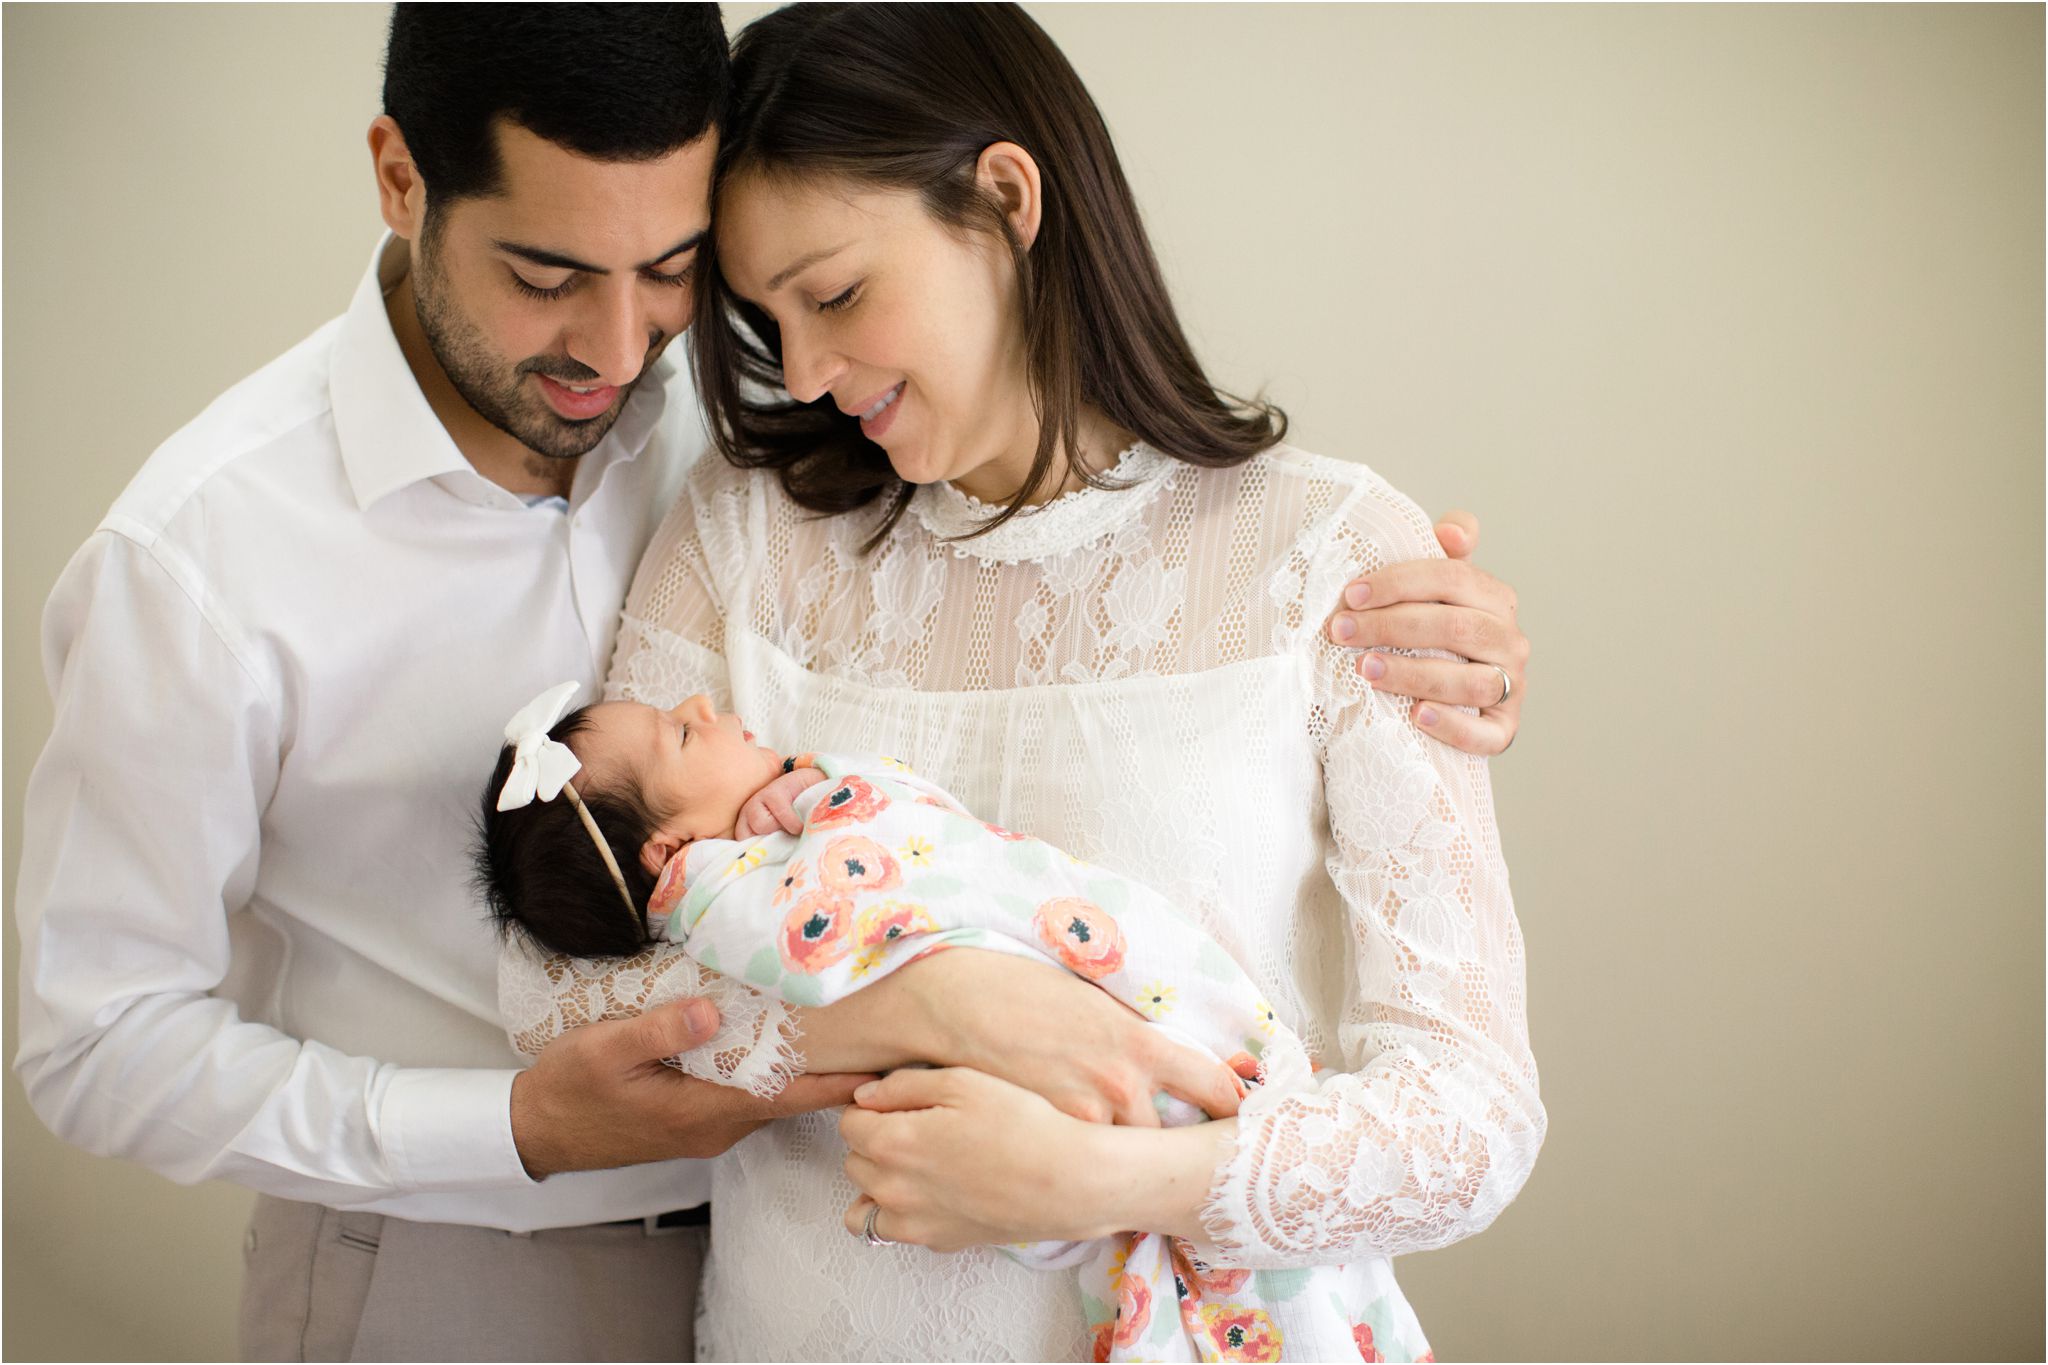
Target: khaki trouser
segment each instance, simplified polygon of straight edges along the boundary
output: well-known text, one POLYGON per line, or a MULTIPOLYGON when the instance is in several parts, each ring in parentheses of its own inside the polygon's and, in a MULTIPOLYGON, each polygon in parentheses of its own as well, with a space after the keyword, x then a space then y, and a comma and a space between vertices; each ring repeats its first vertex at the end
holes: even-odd
POLYGON ((241 1358, 252 1361, 693 1360, 694 1312, 708 1228, 694 1227, 651 1234, 638 1225, 568 1228, 519 1235, 471 1226, 418 1223, 260 1196, 245 1238, 245 1280, 238 1327, 241 1358))

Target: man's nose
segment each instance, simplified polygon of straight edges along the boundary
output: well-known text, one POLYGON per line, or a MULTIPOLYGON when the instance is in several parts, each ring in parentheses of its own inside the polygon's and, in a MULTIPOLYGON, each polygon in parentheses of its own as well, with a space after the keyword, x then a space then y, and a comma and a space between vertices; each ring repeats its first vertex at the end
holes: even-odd
POLYGON ((597 383, 624 387, 638 377, 659 330, 652 327, 643 302, 629 284, 623 289, 615 287, 590 291, 595 296, 568 342, 568 355, 597 373, 597 383))
POLYGON ((826 395, 846 370, 845 360, 810 336, 807 328, 785 328, 782 332, 782 364, 785 387, 795 401, 806 403, 813 402, 826 395))

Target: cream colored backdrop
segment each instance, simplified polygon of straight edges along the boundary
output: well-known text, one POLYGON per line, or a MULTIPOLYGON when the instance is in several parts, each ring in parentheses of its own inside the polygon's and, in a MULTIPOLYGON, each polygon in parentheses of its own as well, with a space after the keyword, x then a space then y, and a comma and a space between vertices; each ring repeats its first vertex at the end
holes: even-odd
MULTIPOLYGON (((1529 949, 1531 1016, 1553 1127, 1522 1199, 1484 1236, 1401 1266, 1443 1358, 2038 1358, 2043 1350, 2042 924, 2043 20, 2039 7, 1270 7, 1042 6, 1037 11, 1103 105, 1196 340, 1221 382, 1275 393, 1307 449, 1368 461, 1434 511, 1466 504, 1484 519, 1483 562, 1519 586, 1537 653, 1527 731, 1493 778, 1529 949)), ((54 575, 153 446, 221 390, 343 308, 378 231, 362 134, 377 105, 384 8, 10 6, 5 9, 5 886, 12 908, 22 787, 49 725, 36 622, 54 575)), ((11 1358, 211 1358, 230 1353, 245 1192, 188 1188, 62 1147, 43 1130, 6 1079, 5 1354, 11 1358)), ((6 936, 8 1057, 18 946, 6 936)))

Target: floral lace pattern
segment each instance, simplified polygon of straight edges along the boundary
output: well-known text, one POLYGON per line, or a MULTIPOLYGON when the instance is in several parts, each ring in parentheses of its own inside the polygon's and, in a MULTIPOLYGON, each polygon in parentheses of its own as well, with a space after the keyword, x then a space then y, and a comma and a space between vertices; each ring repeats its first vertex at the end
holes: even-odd
POLYGON ((703 969, 683 955, 679 946, 661 942, 625 959, 588 961, 545 952, 517 937, 508 940, 499 962, 499 1008, 515 1048, 531 1058, 567 1030, 589 1023, 636 1016, 671 1000, 707 997, 720 1011, 720 1028, 713 1038, 697 1048, 668 1060, 668 1064, 693 1077, 771 1097, 803 1069, 795 1017, 779 1002, 740 983, 703 969))
MULTIPOLYGON (((1406 703, 1374 694, 1319 633, 1326 612, 1353 573, 1437 552, 1426 516, 1368 470, 1283 448, 1229 470, 1173 463, 1139 447, 1118 466, 1130 488, 1080 491, 977 541, 944 541, 975 508, 949 490, 928 490, 871 555, 858 549, 875 527, 868 513, 821 520, 791 505, 771 479, 705 461, 656 538, 629 600, 609 691, 662 705, 704 689, 782 748, 892 752, 957 795, 980 816, 1151 884, 1233 955, 1325 1067, 1319 1089, 1244 1119, 1205 1208, 1204 1262, 1276 1276, 1303 1265, 1344 1265, 1354 1317, 1339 1338, 1287 1341, 1288 1358, 1349 1358, 1362 1324, 1388 1359, 1428 1350, 1386 1258, 1477 1232, 1517 1193, 1545 1129, 1526 1029, 1521 941, 1495 831, 1485 765, 1424 739, 1408 721, 1406 703)), ((1085 1358, 1092 1345, 1071 1277, 1034 1273, 984 1249, 942 1259, 910 1247, 875 1250, 845 1236, 839 1214, 853 1195, 830 1114, 770 1125, 718 1162, 713 1181, 718 1220, 699 1345, 709 1358, 1085 1358)))

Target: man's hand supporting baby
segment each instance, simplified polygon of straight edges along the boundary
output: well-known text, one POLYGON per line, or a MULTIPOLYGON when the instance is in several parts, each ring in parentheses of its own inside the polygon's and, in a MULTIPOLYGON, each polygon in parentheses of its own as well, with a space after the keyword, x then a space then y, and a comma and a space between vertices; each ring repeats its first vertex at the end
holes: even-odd
POLYGON ((511 1124, 515 1145, 528 1174, 538 1180, 563 1171, 606 1168, 684 1157, 714 1157, 772 1119, 848 1104, 853 1091, 874 1075, 808 1075, 796 1077, 774 1099, 762 1100, 745 1091, 689 1077, 663 1064, 662 1060, 701 1045, 715 1035, 719 1016, 708 1000, 673 1001, 634 1018, 601 1021, 572 1029, 543 1049, 532 1067, 516 1076, 511 1091, 511 1124))

